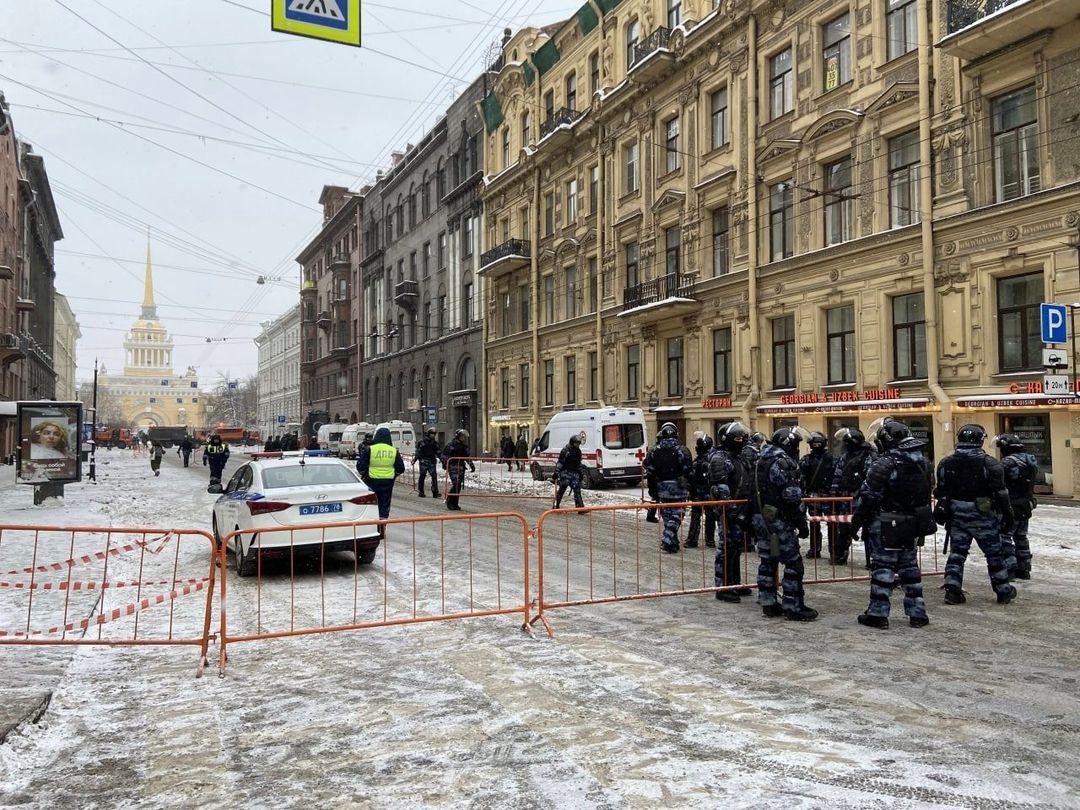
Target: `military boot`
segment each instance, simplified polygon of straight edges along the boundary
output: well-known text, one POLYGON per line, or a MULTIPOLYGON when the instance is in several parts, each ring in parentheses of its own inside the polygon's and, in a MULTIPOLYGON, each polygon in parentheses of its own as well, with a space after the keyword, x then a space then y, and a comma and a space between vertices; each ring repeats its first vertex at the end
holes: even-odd
POLYGON ((1014 600, 1017 596, 1017 589, 1013 586, 1008 586, 1008 590, 997 594, 997 602, 1000 604, 1007 604, 1014 600))
POLYGON ((809 622, 815 621, 819 615, 817 611, 804 605, 792 610, 783 610, 784 618, 790 621, 809 622))
POLYGON ((861 625, 878 629, 889 629, 889 617, 872 615, 867 613, 862 613, 857 616, 857 622, 861 625))
POLYGON ((956 605, 966 603, 966 596, 960 587, 947 585, 944 589, 945 590, 944 599, 945 604, 956 605))

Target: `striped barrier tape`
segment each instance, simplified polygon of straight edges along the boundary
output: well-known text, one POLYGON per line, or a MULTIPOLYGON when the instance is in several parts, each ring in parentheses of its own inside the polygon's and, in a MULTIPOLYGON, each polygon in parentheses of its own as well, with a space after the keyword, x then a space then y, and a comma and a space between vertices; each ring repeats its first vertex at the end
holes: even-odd
POLYGON ((25 638, 33 636, 62 634, 79 630, 85 630, 95 625, 100 626, 124 617, 128 617, 139 613, 143 610, 155 605, 174 600, 179 597, 202 591, 210 580, 206 579, 171 591, 166 594, 149 597, 121 607, 112 609, 95 617, 90 617, 61 626, 56 626, 43 630, 36 630, 11 632, 0 630, 0 638, 25 638))
POLYGON ((843 514, 841 515, 813 515, 807 517, 810 522, 829 523, 850 523, 852 518, 851 514, 843 514))
POLYGON ((102 582, 91 581, 37 582, 32 583, 19 581, 11 582, 0 580, 0 589, 54 591, 83 591, 128 588, 151 587, 166 585, 172 586, 205 582, 207 578, 190 578, 186 579, 168 579, 152 581, 132 581, 102 582))
POLYGON ((108 556, 114 557, 127 552, 143 549, 152 554, 159 554, 173 536, 172 531, 157 537, 111 548, 106 551, 85 555, 59 562, 7 571, 2 574, 7 576, 32 573, 47 573, 51 571, 62 571, 73 567, 78 564, 89 564, 96 561, 104 560, 108 556), (160 545, 156 548, 149 548, 150 544, 160 541, 160 545))

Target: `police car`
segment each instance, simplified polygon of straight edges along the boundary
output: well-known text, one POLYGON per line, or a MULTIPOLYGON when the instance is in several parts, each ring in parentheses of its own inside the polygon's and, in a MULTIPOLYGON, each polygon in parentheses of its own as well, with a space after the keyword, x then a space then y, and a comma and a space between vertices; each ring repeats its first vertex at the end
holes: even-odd
POLYGON ((379 519, 376 496, 361 480, 355 470, 338 459, 319 454, 327 451, 307 451, 299 453, 256 453, 238 468, 213 506, 213 533, 218 542, 233 531, 240 532, 229 539, 229 550, 234 553, 236 571, 241 576, 250 576, 257 572, 258 557, 288 556, 290 550, 314 553, 346 550, 355 551, 359 564, 370 564, 375 558, 381 537, 380 528, 374 524, 325 528, 304 528, 313 524, 344 523, 379 519), (292 531, 261 532, 257 530, 290 527, 292 531))

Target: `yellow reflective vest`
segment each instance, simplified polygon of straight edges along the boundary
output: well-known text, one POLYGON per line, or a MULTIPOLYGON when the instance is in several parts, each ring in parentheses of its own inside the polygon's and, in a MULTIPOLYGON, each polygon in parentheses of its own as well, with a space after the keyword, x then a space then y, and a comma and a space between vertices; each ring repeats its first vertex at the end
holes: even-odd
POLYGON ((370 450, 368 473, 369 477, 374 480, 386 480, 395 478, 395 463, 399 452, 396 448, 388 444, 372 444, 370 450))

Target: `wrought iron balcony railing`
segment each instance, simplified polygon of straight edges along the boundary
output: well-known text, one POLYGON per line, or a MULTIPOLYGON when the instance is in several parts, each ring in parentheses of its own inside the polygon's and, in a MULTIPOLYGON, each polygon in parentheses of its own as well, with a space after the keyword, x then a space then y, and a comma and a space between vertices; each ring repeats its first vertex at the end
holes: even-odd
POLYGON ((480 267, 483 268, 505 258, 513 256, 527 258, 531 258, 531 242, 527 240, 512 238, 482 254, 480 260, 480 267))
POLYGON ((1016 4, 1020 0, 947 0, 947 23, 948 33, 952 34, 977 22, 1011 5, 1016 4))
POLYGON ((670 298, 683 298, 696 300, 696 278, 679 272, 669 274, 624 289, 623 311, 649 304, 658 303, 670 298))
POLYGON ((643 60, 651 54, 660 49, 668 49, 672 32, 670 28, 661 27, 656 29, 642 41, 634 46, 633 55, 633 60, 630 67, 632 69, 643 60))
POLYGON ((582 116, 582 112, 564 107, 555 111, 550 118, 543 122, 540 128, 540 138, 541 140, 549 135, 562 125, 569 125, 574 123, 582 116))

